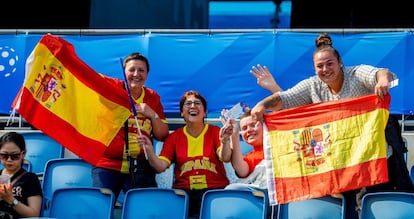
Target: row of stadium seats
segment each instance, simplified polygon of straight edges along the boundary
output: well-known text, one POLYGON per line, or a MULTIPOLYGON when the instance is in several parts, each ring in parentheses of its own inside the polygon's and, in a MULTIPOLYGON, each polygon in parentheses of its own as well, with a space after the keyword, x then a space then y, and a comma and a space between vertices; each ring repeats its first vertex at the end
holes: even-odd
MULTIPOLYGON (((141 218, 147 219, 152 218, 187 219, 189 197, 183 190, 168 188, 136 188, 128 191, 125 195, 123 208, 120 218, 124 219, 141 218)), ((75 188, 62 188, 55 191, 51 202, 49 215, 40 218, 58 218, 62 219, 83 218, 96 218, 109 219, 113 218, 113 206, 114 196, 110 190, 93 187, 79 187, 75 188)), ((266 207, 263 192, 255 192, 244 190, 216 189, 207 191, 203 197, 200 212, 200 219, 236 218, 243 219, 266 219, 266 207)), ((365 195, 362 201, 361 218, 365 219, 414 218, 414 194, 399 192, 379 192, 365 195)), ((344 199, 340 197, 327 196, 318 198, 277 205, 277 211, 270 218, 277 219, 315 218, 322 219, 346 219, 345 209, 346 204, 344 199)))
MULTIPOLYGON (((42 211, 42 216, 49 216, 49 212, 51 208, 52 198, 55 191, 63 188, 92 187, 91 172, 91 165, 73 154, 68 153, 64 147, 43 133, 38 131, 30 131, 28 132, 19 132, 25 136, 27 151, 24 163, 24 168, 29 171, 36 173, 41 181, 44 194, 44 201, 42 211)), ((159 188, 171 188, 173 181, 173 170, 174 166, 173 165, 161 174, 157 174, 156 178, 159 188)), ((230 163, 226 163, 226 168, 230 179, 233 183, 237 178, 230 163)), ((125 194, 121 193, 117 200, 117 208, 122 210, 125 194)), ((154 146, 158 155, 162 148, 163 142, 155 141, 154 146)), ((243 144, 243 153, 249 152, 252 148, 252 147, 244 143, 243 144)))
MULTIPOLYGON (((113 215, 107 218, 115 218, 115 208, 112 208, 114 200, 113 194, 108 190, 100 188, 93 188, 90 175, 91 165, 83 160, 75 157, 64 158, 64 148, 40 132, 29 132, 24 134, 27 141, 28 152, 26 158, 25 168, 38 174, 42 181, 42 186, 44 194, 44 200, 42 212, 42 218, 52 217, 59 218, 73 218, 75 214, 88 216, 93 215, 97 218, 106 218, 102 215, 113 215), (42 149, 44 142, 48 142, 46 149, 42 149), (68 207, 68 203, 71 203, 69 211, 64 209, 68 207), (106 203, 111 203, 110 207, 104 207, 106 203), (63 205, 59 199, 64 199, 63 205)), ((163 218, 163 214, 167 212, 169 218, 179 217, 187 207, 181 208, 176 206, 171 209, 161 209, 172 205, 172 200, 179 199, 177 204, 181 205, 188 198, 180 190, 172 189, 173 173, 173 166, 166 171, 156 176, 160 188, 144 189, 135 189, 121 195, 118 199, 119 204, 118 218, 125 218, 140 217, 145 218, 156 217, 163 218), (166 194, 170 198, 161 198, 166 194), (169 200, 163 204, 160 200, 169 200), (135 201, 127 201, 131 198, 135 201), (132 195, 136 193, 141 195, 132 195), (143 207, 148 205, 152 207, 143 207)), ((225 190, 214 190, 206 194, 201 210, 202 218, 264 218, 267 206, 264 205, 263 194, 238 190, 233 191, 225 190)), ((328 196, 320 198, 294 202, 277 206, 272 218, 276 219, 309 217, 314 218, 345 218, 345 201, 341 198, 328 196)), ((366 195, 363 200, 362 211, 363 218, 399 218, 398 214, 414 218, 414 194, 397 192, 383 192, 366 195)), ((231 182, 237 180, 230 163, 225 165, 231 182)), ((154 145, 157 153, 161 152, 162 142, 155 141, 154 145)), ((244 154, 250 151, 251 147, 247 145, 242 145, 244 154)), ((409 171, 414 183, 414 164, 409 171)))

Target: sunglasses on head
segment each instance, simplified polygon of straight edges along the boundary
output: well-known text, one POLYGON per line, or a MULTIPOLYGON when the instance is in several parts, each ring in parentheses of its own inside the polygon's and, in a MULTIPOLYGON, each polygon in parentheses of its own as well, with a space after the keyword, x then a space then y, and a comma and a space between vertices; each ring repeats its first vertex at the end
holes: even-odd
POLYGON ((10 153, 12 154, 4 153, 0 153, 0 159, 3 160, 8 160, 10 156, 11 160, 18 160, 23 152, 18 152, 20 153, 10 153))

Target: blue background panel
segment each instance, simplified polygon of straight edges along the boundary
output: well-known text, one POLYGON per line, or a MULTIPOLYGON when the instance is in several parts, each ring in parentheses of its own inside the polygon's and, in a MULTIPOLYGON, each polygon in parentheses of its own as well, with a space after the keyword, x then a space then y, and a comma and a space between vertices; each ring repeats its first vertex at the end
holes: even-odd
MULTIPOLYGON (((251 67, 258 64, 267 66, 283 89, 287 89, 301 80, 315 75, 312 58, 315 47, 314 42, 319 33, 267 30, 269 31, 213 32, 156 33, 150 32, 124 34, 70 35, 59 35, 72 43, 78 56, 86 63, 98 72, 106 75, 123 79, 122 70, 119 60, 132 52, 140 52, 148 57, 151 64, 147 86, 154 89, 160 94, 166 113, 179 113, 179 99, 184 92, 193 89, 197 90, 208 99, 208 114, 218 114, 224 108, 229 108, 241 100, 251 107, 271 93, 257 85, 254 77, 249 74, 251 67)), ((397 114, 412 114, 414 110, 414 103, 412 96, 414 89, 410 82, 414 81, 414 66, 410 60, 414 55, 413 37, 410 31, 392 32, 331 33, 335 47, 340 52, 344 65, 368 64, 391 69, 399 78, 399 85, 391 90, 392 98, 390 112, 397 114)), ((28 34, 0 35, 0 50, 2 51, 0 59, 0 114, 10 114, 11 104, 23 82, 25 73, 25 61, 43 34, 28 34)))

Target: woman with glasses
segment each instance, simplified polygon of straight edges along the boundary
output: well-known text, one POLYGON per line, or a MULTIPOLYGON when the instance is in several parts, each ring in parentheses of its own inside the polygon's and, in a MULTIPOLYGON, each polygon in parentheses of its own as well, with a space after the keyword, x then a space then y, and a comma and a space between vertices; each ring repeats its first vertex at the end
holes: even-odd
POLYGON ((231 124, 227 125, 222 128, 204 122, 207 110, 207 103, 204 97, 196 91, 192 90, 185 93, 180 100, 180 112, 185 121, 185 126, 177 129, 166 138, 159 156, 155 155, 150 139, 146 137, 142 137, 138 139, 140 145, 144 145, 148 153, 148 158, 151 165, 158 173, 165 171, 174 162, 174 177, 173 188, 184 189, 189 196, 189 210, 188 214, 189 218, 198 218, 200 210, 202 196, 207 190, 212 189, 223 188, 229 184, 223 162, 229 162, 231 158, 230 138, 233 128, 231 124))
POLYGON ((14 132, 7 132, 0 137, 0 156, 1 162, 4 168, 0 170, 1 178, 9 182, 6 182, 0 185, 0 218, 11 218, 34 217, 38 217, 40 216, 42 201, 42 191, 40 182, 36 174, 26 171, 22 166, 24 158, 26 154, 26 147, 24 138, 21 134, 14 132))

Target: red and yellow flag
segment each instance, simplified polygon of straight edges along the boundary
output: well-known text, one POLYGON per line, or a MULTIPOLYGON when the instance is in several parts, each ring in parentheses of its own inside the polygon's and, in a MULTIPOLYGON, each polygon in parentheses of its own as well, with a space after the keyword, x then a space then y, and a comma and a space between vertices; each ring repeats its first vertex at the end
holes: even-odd
POLYGON ((389 113, 390 96, 385 96, 383 100, 374 95, 346 99, 338 101, 313 104, 281 111, 265 115, 266 130, 264 135, 265 160, 270 164, 267 169, 270 204, 280 204, 319 197, 386 182, 388 181, 386 150, 385 129, 389 113))
POLYGON ((25 81, 14 103, 16 111, 27 121, 35 127, 54 139, 68 149, 91 164, 95 164, 106 148, 112 141, 131 113, 127 91, 106 80, 76 56, 73 46, 62 38, 48 34, 42 37, 27 60, 25 81))

